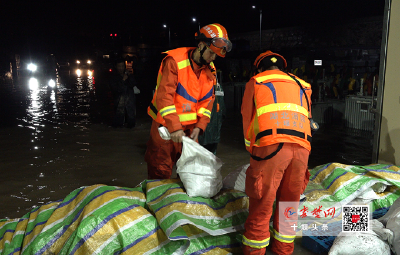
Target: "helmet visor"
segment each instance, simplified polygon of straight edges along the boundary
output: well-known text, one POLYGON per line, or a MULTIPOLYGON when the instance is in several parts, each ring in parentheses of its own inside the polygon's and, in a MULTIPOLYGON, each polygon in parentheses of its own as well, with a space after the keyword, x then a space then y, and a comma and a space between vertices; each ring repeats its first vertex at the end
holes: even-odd
POLYGON ((226 52, 230 52, 232 48, 232 43, 228 40, 224 38, 213 38, 211 41, 214 46, 221 49, 225 49, 226 52))

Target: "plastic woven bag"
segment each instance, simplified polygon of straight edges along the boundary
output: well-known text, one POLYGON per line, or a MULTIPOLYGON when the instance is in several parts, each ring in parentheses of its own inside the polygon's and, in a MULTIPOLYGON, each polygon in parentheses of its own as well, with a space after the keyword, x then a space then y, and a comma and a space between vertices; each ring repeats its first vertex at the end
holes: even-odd
POLYGON ((390 242, 392 250, 396 255, 400 255, 400 199, 399 197, 392 205, 387 213, 382 217, 378 219, 381 223, 386 226, 386 228, 390 230, 394 233, 393 240, 390 242))
POLYGON ((228 174, 223 180, 223 184, 224 188, 239 190, 240 191, 245 192, 246 171, 250 164, 246 164, 244 165, 239 167, 233 171, 228 174))
POLYGON ((220 171, 222 165, 222 161, 212 153, 188 137, 183 137, 183 145, 181 157, 179 159, 176 164, 177 168, 177 172, 185 188, 188 195, 192 197, 199 196, 206 198, 212 197, 218 193, 222 187, 222 177, 220 171))
POLYGON ((377 220, 371 220, 371 227, 372 231, 363 233, 357 232, 351 235, 342 232, 336 237, 334 242, 329 252, 329 255, 362 255, 369 254, 390 255, 391 251, 388 239, 392 239, 392 232, 384 227, 382 223, 377 220))

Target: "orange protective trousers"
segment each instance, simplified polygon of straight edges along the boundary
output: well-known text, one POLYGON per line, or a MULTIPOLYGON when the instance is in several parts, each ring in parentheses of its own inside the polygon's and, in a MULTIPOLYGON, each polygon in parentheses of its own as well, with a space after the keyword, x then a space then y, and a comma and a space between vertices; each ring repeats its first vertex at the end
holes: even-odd
MULTIPOLYGON (((274 212, 273 227, 274 238, 271 243, 271 250, 277 254, 292 254, 294 249, 294 242, 295 231, 292 226, 295 222, 279 222, 279 210, 285 210, 285 208, 280 208, 279 202, 293 202, 296 212, 300 198, 308 183, 309 177, 308 165, 309 151, 300 145, 292 143, 284 143, 280 151, 273 157, 266 160, 258 161, 251 158, 249 167, 246 172, 246 193, 249 197, 249 215, 245 224, 245 231, 243 239, 243 251, 245 255, 249 255, 264 254, 266 249, 270 242, 270 231, 269 224, 273 209, 274 200, 276 199, 276 207, 274 212), (286 236, 293 236, 292 240, 282 242, 279 234, 286 236)), ((279 144, 274 144, 266 147, 255 147, 252 155, 263 158, 277 150, 279 144)))
MULTIPOLYGON (((150 137, 147 143, 147 149, 145 155, 145 161, 147 162, 148 176, 149 179, 167 179, 171 178, 173 165, 177 162, 181 155, 182 149, 182 143, 176 143, 171 140, 163 140, 160 136, 158 130, 160 124, 153 120, 150 132, 150 137)), ((184 132, 188 137, 196 124, 184 126, 184 132)))

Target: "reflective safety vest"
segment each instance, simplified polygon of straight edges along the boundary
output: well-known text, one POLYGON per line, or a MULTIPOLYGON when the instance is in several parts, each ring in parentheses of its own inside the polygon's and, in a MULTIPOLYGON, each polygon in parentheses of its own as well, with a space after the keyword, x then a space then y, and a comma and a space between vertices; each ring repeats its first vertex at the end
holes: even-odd
MULTIPOLYGON (((191 66, 189 53, 196 48, 189 48, 185 47, 164 52, 173 58, 177 64, 178 70, 178 83, 174 99, 174 104, 159 109, 156 102, 157 94, 157 90, 160 84, 162 76, 162 63, 159 69, 156 89, 151 103, 148 109, 148 114, 160 124, 165 125, 164 116, 174 113, 178 114, 182 126, 197 123, 197 119, 203 116, 211 117, 211 111, 206 109, 213 96, 213 86, 217 79, 210 80, 206 73, 206 70, 202 70, 198 79, 191 66)), ((215 65, 211 62, 209 66, 215 70, 215 65)))
POLYGON ((253 147, 261 147, 279 143, 296 143, 311 151, 311 131, 309 118, 309 110, 307 104, 306 96, 311 100, 311 86, 307 83, 299 78, 295 77, 301 84, 306 94, 305 96, 303 91, 293 78, 281 71, 277 70, 267 70, 251 78, 255 81, 254 94, 255 111, 249 126, 247 130, 245 140, 246 148, 252 155, 253 147))

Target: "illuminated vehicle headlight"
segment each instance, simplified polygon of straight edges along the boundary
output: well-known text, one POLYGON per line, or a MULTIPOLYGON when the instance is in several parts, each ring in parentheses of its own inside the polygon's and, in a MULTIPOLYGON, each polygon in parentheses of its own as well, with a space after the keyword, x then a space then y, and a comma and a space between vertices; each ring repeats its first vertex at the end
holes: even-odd
POLYGON ((48 85, 49 87, 54 88, 56 84, 54 80, 52 78, 50 81, 49 79, 48 85))
POLYGON ((88 73, 87 71, 88 76, 92 76, 93 72, 89 70, 88 69, 88 73))
POLYGON ((30 78, 29 83, 29 88, 32 90, 37 90, 39 88, 39 84, 37 79, 35 78, 30 78))
POLYGON ((81 76, 82 72, 79 68, 78 70, 77 68, 76 73, 78 76, 81 76))
POLYGON ((28 70, 29 70, 33 72, 35 72, 37 70, 37 66, 36 65, 31 63, 32 64, 28 64, 28 68, 27 66, 28 70))

